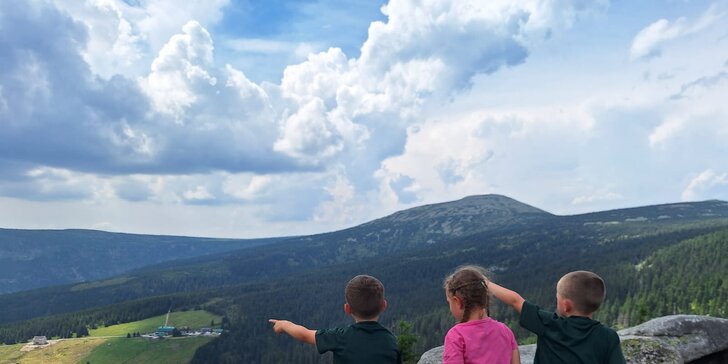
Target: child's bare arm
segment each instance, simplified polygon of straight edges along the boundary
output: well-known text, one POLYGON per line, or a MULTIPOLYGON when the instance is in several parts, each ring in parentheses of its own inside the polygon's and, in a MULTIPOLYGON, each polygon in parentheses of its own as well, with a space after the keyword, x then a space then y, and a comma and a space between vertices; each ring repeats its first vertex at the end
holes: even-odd
POLYGON ((509 364, 519 364, 521 363, 520 358, 520 354, 518 349, 514 349, 512 354, 511 363, 509 364))
POLYGON ((273 324, 273 329, 276 334, 285 333, 289 335, 295 339, 312 345, 316 345, 316 341, 315 337, 316 331, 308 329, 305 327, 286 320, 269 319, 269 323, 273 324))
POLYGON ((520 314, 522 307, 525 300, 516 292, 500 286, 494 282, 490 281, 488 284, 488 288, 491 293, 498 299, 508 305, 512 307, 520 314))

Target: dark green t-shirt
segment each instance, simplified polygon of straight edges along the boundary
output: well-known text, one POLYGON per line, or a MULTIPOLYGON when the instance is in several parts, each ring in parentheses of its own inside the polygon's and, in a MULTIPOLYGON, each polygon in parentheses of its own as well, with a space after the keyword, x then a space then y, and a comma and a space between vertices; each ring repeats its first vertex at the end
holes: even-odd
POLYGON ((538 335, 537 347, 534 364, 560 363, 607 364, 624 364, 625 360, 621 350, 619 337, 615 331, 603 325, 598 321, 585 317, 574 316, 568 317, 562 317, 553 312, 546 311, 527 301, 522 306, 520 318, 520 325, 538 335))
POLYGON ((322 354, 332 350, 334 357, 333 364, 384 364, 389 363, 398 364, 402 362, 396 339, 391 332, 375 321, 366 321, 354 324, 346 328, 339 328, 318 330, 315 335, 317 351, 322 354))

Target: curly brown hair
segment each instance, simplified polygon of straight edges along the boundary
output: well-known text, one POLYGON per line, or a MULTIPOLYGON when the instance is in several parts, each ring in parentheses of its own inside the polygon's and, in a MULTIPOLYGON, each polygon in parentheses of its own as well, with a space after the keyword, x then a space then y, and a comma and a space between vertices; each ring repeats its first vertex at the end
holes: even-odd
POLYGON ((487 286, 487 273, 485 269, 479 266, 473 265, 466 265, 457 268, 453 273, 446 277, 443 286, 447 293, 450 295, 459 297, 464 302, 464 310, 461 322, 466 322, 472 310, 478 308, 485 309, 486 315, 489 315, 489 310, 490 298, 487 286))

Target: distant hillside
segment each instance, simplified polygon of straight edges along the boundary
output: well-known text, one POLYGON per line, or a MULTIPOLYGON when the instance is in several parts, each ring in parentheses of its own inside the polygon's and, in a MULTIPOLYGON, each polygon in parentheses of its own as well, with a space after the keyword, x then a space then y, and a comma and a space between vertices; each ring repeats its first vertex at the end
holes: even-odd
MULTIPOLYGON (((164 263, 157 267, 145 267, 117 279, 94 284, 59 286, 0 297, 0 304, 9 308, 0 312, 0 323, 111 304, 126 300, 173 292, 190 291, 225 285, 256 281, 285 275, 293 272, 340 263, 351 262, 444 242, 453 238, 491 231, 519 229, 552 220, 555 216, 501 195, 469 196, 457 201, 411 208, 371 222, 336 232, 284 239, 275 243, 203 257, 192 258, 185 261, 164 263), (35 297, 54 296, 54 305, 50 306, 35 297)), ((150 247, 138 244, 139 251, 130 252, 130 257, 117 252, 108 252, 117 257, 132 260, 163 256, 149 251, 150 247)), ((130 270, 131 264, 117 263, 118 269, 130 270)), ((252 241, 252 245, 267 241, 252 241)), ((70 262, 62 267, 75 266, 70 262)), ((137 262, 137 267, 147 265, 137 262)), ((157 242, 156 247, 165 247, 157 242)), ((93 242, 83 246, 93 246, 93 242)))
MULTIPOLYGON (((54 287, 0 296, 0 322, 8 322, 102 306, 132 300, 180 292, 196 292, 217 287, 265 282, 309 271, 323 271, 340 264, 374 266, 387 259, 412 252, 411 261, 425 259, 423 254, 454 255, 450 250, 462 244, 470 244, 467 251, 477 251, 483 241, 492 241, 496 248, 488 248, 487 254, 497 257, 499 252, 507 255, 492 267, 497 273, 509 264, 527 261, 509 252, 544 248, 547 241, 567 254, 582 254, 590 245, 580 246, 578 242, 611 246, 610 242, 690 229, 701 231, 728 223, 728 203, 714 201, 690 203, 692 214, 666 219, 660 211, 672 205, 665 205, 572 216, 555 216, 503 196, 487 195, 470 197, 457 201, 413 208, 352 228, 336 232, 286 239, 266 245, 175 262, 167 262, 155 267, 148 267, 105 281, 54 287), (48 304, 44 297, 52 297, 52 304, 48 304)), ((395 260, 390 263, 397 267, 401 262, 395 260)))
POLYGON ((571 218, 581 221, 585 223, 602 224, 625 222, 661 222, 685 220, 695 220, 721 218, 728 217, 728 202, 719 200, 710 200, 699 202, 687 202, 638 207, 583 214, 570 216, 571 218))
POLYGON ((68 283, 98 280, 127 272, 142 267, 162 262, 211 254, 271 243, 280 239, 218 239, 113 233, 90 230, 34 230, 0 229, 0 293, 5 293, 68 283))
MULTIPOLYGON (((389 307, 380 320, 391 328, 397 320, 404 319, 413 323, 420 352, 442 344, 445 333, 455 323, 443 298, 442 279, 457 266, 468 263, 479 264, 491 270, 492 278, 545 308, 555 308, 555 284, 562 275, 572 270, 583 269, 598 272, 607 282, 608 302, 598 311, 597 319, 609 325, 620 327, 631 326, 665 314, 702 314, 726 317, 728 313, 726 264, 728 257, 728 220, 679 225, 652 226, 643 222, 626 223, 644 227, 629 232, 629 227, 621 226, 615 235, 594 233, 592 225, 560 225, 507 235, 479 234, 422 249, 405 251, 399 254, 311 271, 250 286, 221 290, 217 293, 227 297, 213 304, 209 309, 225 314, 232 323, 230 333, 199 349, 192 363, 249 362, 271 363, 288 362, 315 364, 331 362, 310 348, 274 335, 265 321, 268 317, 289 319, 315 329, 348 325, 351 321, 340 308, 343 301, 341 289, 350 277, 363 273, 373 274, 385 283, 389 307)), ((494 301, 490 314, 514 329, 520 341, 529 343, 529 334, 518 326, 514 311, 494 301)))
POLYGON ((632 282, 630 291, 624 300, 618 302, 612 301, 603 307, 602 317, 612 319, 621 327, 627 327, 636 323, 646 321, 655 316, 669 315, 688 311, 692 314, 728 317, 728 229, 714 233, 700 236, 657 251, 637 264, 624 264, 616 268, 623 279, 632 282))
POLYGON ((455 201, 422 206, 401 211, 380 219, 346 230, 335 233, 339 239, 361 244, 413 245, 425 243, 432 244, 449 240, 453 238, 491 230, 507 228, 512 229, 551 219, 554 215, 505 196, 496 195, 471 196, 455 201))

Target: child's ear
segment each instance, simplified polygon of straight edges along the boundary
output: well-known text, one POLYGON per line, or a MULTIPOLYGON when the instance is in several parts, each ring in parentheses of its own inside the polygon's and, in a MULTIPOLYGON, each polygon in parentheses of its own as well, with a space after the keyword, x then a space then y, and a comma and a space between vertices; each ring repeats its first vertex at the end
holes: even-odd
POLYGON ((456 295, 453 295, 451 299, 457 304, 460 309, 463 309, 464 306, 463 301, 461 298, 456 295))
POLYGON ((344 310, 346 314, 347 315, 351 315, 351 308, 348 303, 345 303, 344 306, 344 310))
POLYGON ((380 312, 381 312, 385 311, 388 306, 388 304, 386 300, 387 299, 383 300, 382 305, 380 312))
POLYGON ((574 305, 572 301, 568 299, 562 299, 562 308, 565 313, 571 313, 573 310, 574 305))

